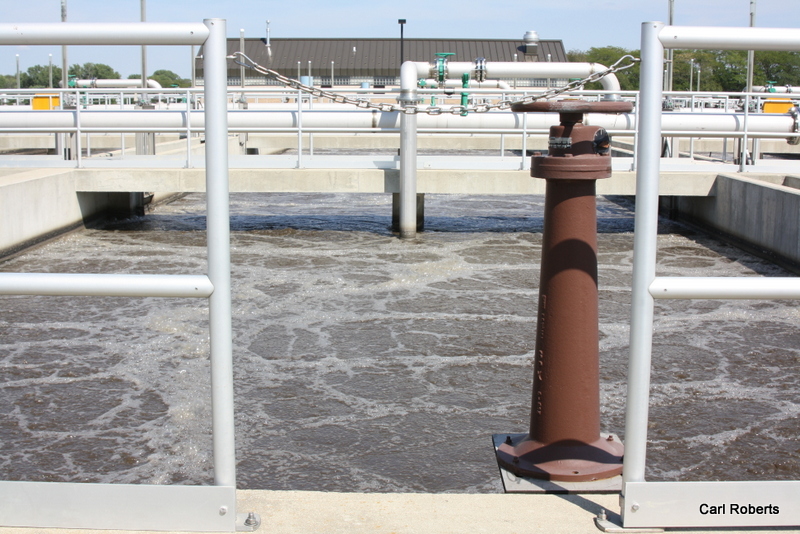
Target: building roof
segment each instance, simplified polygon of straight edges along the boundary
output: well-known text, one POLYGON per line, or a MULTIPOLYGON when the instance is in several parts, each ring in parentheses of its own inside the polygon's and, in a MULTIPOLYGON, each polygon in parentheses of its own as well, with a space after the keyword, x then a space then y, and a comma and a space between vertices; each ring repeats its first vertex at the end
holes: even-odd
MULTIPOLYGON (((313 76, 330 76, 332 62, 336 76, 398 76, 400 64, 400 38, 270 38, 271 62, 267 54, 266 40, 262 38, 245 38, 245 54, 257 63, 291 77, 298 76, 298 61, 301 75, 308 75, 308 61, 310 61, 313 76)), ((566 54, 561 40, 539 40, 538 56, 526 54, 526 44, 521 40, 479 39, 403 39, 403 60, 433 62, 437 53, 452 53, 450 61, 472 61, 480 56, 489 61, 548 61, 567 62, 566 54)), ((232 38, 227 41, 229 55, 240 50, 240 39, 232 38)), ((229 61, 230 76, 239 76, 239 66, 229 61)), ((198 65, 198 74, 202 69, 202 61, 198 65)))

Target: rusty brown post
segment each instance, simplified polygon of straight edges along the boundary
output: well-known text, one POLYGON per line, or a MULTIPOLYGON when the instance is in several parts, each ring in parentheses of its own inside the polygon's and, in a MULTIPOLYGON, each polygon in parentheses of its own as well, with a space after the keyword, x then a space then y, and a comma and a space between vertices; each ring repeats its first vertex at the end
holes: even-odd
POLYGON ((618 113, 632 111, 632 105, 626 102, 539 101, 511 108, 519 112, 560 112, 560 124, 551 127, 548 156, 533 156, 531 176, 546 179, 545 215, 541 265, 538 318, 535 352, 532 403, 529 433, 520 439, 508 438, 497 450, 498 463, 517 475, 557 481, 582 482, 609 478, 621 473, 623 445, 611 436, 603 438, 600 433, 596 197, 596 180, 611 177, 610 138, 603 128, 583 124, 583 113, 618 113))

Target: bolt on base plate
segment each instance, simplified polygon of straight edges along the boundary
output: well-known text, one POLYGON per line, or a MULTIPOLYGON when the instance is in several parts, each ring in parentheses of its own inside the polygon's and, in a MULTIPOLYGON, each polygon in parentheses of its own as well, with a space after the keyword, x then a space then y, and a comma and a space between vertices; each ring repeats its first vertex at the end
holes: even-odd
MULTIPOLYGON (((553 494, 580 493, 620 493, 622 488, 622 477, 619 475, 605 479, 590 481, 573 482, 565 481, 556 481, 516 475, 498 463, 505 493, 549 493, 553 494)), ((501 445, 505 443, 506 439, 510 436, 513 442, 518 442, 528 434, 520 433, 504 433, 492 435, 495 454, 501 445)), ((601 434, 601 438, 607 439, 610 435, 615 442, 622 443, 615 435, 601 434)))
POLYGON ((260 515, 249 511, 249 513, 238 513, 236 519, 236 532, 254 532, 259 528, 261 521, 260 515))

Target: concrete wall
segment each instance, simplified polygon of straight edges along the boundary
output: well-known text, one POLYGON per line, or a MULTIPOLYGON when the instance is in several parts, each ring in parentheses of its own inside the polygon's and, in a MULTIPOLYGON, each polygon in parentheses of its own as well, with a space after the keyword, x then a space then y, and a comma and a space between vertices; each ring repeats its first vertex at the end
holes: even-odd
POLYGON ((53 235, 81 226, 88 217, 105 208, 102 195, 76 195, 75 182, 69 171, 55 172, 51 169, 38 169, 5 175, 0 180, 2 191, 0 198, 0 254, 7 254, 53 235))
POLYGON ((800 177, 772 175, 718 175, 708 197, 674 197, 670 199, 662 199, 662 206, 677 211, 678 217, 721 232, 752 248, 757 252, 764 252, 778 260, 794 266, 800 265, 800 188, 800 177))
MULTIPOLYGON (((204 169, 128 169, 44 169, 24 170, 0 169, 0 255, 9 253, 61 232, 82 226, 86 221, 104 212, 143 213, 143 194, 129 191, 156 191, 201 192, 205 190, 204 169)), ((800 265, 800 176, 770 175, 718 175, 710 170, 702 172, 662 172, 660 186, 663 206, 674 210, 680 217, 714 229, 793 264, 800 265)), ((367 169, 230 169, 231 192, 370 192, 397 193, 399 189, 399 173, 395 170, 367 169)), ((418 174, 418 192, 452 194, 543 194, 545 181, 531 177, 527 171, 429 170, 419 169, 418 174)), ((635 191, 635 172, 615 172, 611 178, 598 181, 597 192, 601 195, 633 195, 635 191)), ((153 200, 157 201, 174 193, 158 193, 153 200)))
POLYGON ((15 172, 8 170, 0 175, 0 258, 64 232, 81 227, 99 215, 110 212, 126 214, 143 213, 145 201, 157 202, 175 194, 161 193, 146 198, 144 193, 115 191, 81 192, 78 187, 79 179, 73 170, 36 169, 15 172))

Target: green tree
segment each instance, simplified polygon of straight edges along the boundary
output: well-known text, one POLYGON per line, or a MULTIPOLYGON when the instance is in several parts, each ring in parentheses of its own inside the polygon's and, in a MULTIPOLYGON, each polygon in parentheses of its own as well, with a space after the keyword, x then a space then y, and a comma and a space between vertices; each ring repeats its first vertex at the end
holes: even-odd
MULTIPOLYGON (((693 90, 697 89, 698 75, 700 78, 700 91, 742 92, 746 86, 747 74, 747 52, 735 50, 712 51, 704 50, 675 50, 674 57, 673 89, 677 91, 689 90, 690 70, 693 64, 694 69, 691 75, 693 90)), ((769 81, 773 81, 778 85, 800 86, 800 54, 793 52, 755 52, 753 73, 754 85, 765 85, 769 81)))
POLYGON ((108 65, 88 62, 82 65, 75 64, 69 67, 69 74, 75 76, 79 79, 119 79, 121 78, 120 74, 108 65))
POLYGON ((768 51, 760 51, 754 53, 754 85, 765 85, 769 81, 773 81, 778 85, 783 86, 787 85, 796 86, 800 86, 800 53, 796 52, 768 51))
MULTIPOLYGON (((573 50, 569 51, 567 55, 568 60, 572 62, 583 62, 598 63, 608 67, 612 65, 625 55, 632 55, 639 58, 639 50, 628 50, 620 47, 610 46, 597 48, 595 46, 587 51, 573 50)), ((638 64, 633 67, 616 73, 621 89, 626 90, 638 90, 639 80, 639 66, 638 64)), ((596 82, 586 86, 587 89, 593 90, 602 88, 601 84, 596 82)))
POLYGON ((16 75, 0 75, 0 88, 7 89, 16 88, 16 75))
POLYGON ((191 87, 191 80, 182 78, 177 74, 169 70, 165 70, 161 69, 154 72, 151 76, 151 78, 159 82, 164 87, 169 87, 176 85, 179 87, 191 87))
MULTIPOLYGON (((25 72, 20 75, 22 88, 45 88, 49 87, 50 79, 50 66, 34 65, 25 72)), ((58 87, 61 79, 61 68, 53 66, 53 73, 52 77, 54 87, 58 87)))
MULTIPOLYGON (((191 87, 191 80, 182 78, 177 74, 172 71, 161 69, 162 70, 157 70, 147 78, 157 81, 162 87, 167 88, 174 86, 183 88, 186 87, 191 87)), ((128 77, 128 79, 141 79, 141 75, 137 74, 133 74, 128 77)))

